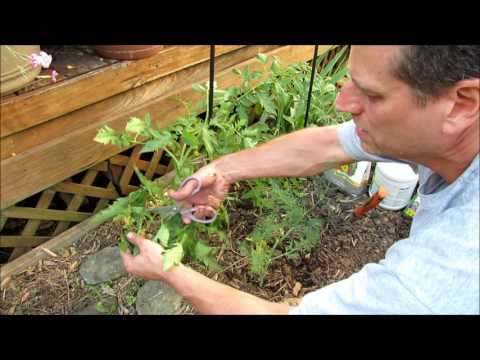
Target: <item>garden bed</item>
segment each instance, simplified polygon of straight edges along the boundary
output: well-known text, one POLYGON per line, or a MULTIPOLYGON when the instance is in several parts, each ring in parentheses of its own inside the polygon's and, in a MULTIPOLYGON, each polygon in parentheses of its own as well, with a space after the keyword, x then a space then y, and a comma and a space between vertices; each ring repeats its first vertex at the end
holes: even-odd
MULTIPOLYGON (((257 218, 252 207, 248 202, 240 203, 237 207, 228 209, 231 222, 231 244, 212 238, 210 244, 221 248, 216 257, 223 270, 209 271, 196 263, 187 264, 215 280, 271 301, 295 304, 307 293, 343 279, 360 270, 366 263, 377 262, 383 258, 387 249, 395 242, 408 236, 411 221, 403 217, 400 211, 390 211, 377 208, 358 219, 352 217, 352 209, 365 201, 366 195, 356 198, 342 193, 317 178, 304 180, 304 191, 312 200, 312 215, 325 220, 325 224, 318 236, 319 242, 311 251, 293 260, 282 258, 275 260, 268 269, 262 283, 249 272, 248 262, 239 249, 240 242, 252 229, 257 218)), ((135 294, 143 280, 128 275, 111 282, 95 286, 86 285, 77 270, 84 259, 103 248, 117 243, 119 228, 108 222, 85 235, 71 247, 62 250, 13 277, 1 293, 0 312, 4 314, 73 314, 81 312, 92 303, 109 303, 104 299, 109 297, 116 306, 98 305, 96 310, 108 314, 135 314, 135 294)), ((195 314, 196 310, 185 301, 177 313, 184 314, 195 314)))

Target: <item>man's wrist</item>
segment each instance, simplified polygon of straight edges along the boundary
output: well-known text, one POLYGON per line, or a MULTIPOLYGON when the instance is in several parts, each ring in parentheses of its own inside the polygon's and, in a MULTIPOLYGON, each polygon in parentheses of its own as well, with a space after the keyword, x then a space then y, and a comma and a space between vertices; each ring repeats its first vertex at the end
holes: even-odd
POLYGON ((214 167, 215 171, 218 171, 224 178, 228 184, 232 184, 241 180, 243 180, 242 176, 241 171, 235 168, 235 161, 232 159, 235 155, 235 153, 231 154, 225 155, 217 159, 211 163, 214 167))
POLYGON ((186 268, 182 263, 171 268, 167 271, 163 271, 162 269, 158 277, 160 281, 164 282, 173 287, 174 287, 175 282, 182 278, 186 268))
POLYGON ((198 291, 199 276, 202 277, 202 275, 191 268, 182 264, 180 264, 163 273, 160 280, 168 285, 174 289, 179 295, 188 300, 198 291))

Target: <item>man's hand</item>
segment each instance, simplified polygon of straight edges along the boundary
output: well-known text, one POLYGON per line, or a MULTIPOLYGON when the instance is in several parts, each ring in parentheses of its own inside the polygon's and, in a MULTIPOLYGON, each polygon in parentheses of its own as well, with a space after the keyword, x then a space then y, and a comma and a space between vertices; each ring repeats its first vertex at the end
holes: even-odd
MULTIPOLYGON (((205 205, 214 208, 218 208, 227 195, 230 185, 230 183, 226 177, 216 168, 214 164, 210 164, 203 167, 194 174, 192 175, 201 180, 201 187, 199 192, 192 196, 192 193, 198 184, 194 181, 187 182, 184 187, 176 191, 170 189, 167 194, 173 199, 182 202, 184 207, 189 208, 194 206, 205 205)), ((208 210, 198 210, 194 215, 199 218, 207 217, 210 215, 208 210)), ((183 215, 182 219, 184 223, 189 224, 192 220, 183 215)))
POLYGON ((158 244, 134 233, 130 232, 127 237, 130 242, 138 247, 140 252, 137 256, 133 256, 128 250, 125 252, 121 252, 124 266, 127 271, 128 272, 136 276, 149 280, 164 280, 167 274, 168 273, 163 271, 163 248, 158 244))
POLYGON ((291 308, 285 304, 276 304, 238 290, 213 280, 190 268, 181 264, 172 268, 168 272, 163 272, 163 248, 158 244, 133 233, 129 233, 127 237, 129 241, 138 246, 140 251, 140 255, 134 256, 128 251, 121 253, 124 265, 128 272, 143 279, 162 281, 174 288, 177 293, 191 303, 203 314, 287 314, 291 308))

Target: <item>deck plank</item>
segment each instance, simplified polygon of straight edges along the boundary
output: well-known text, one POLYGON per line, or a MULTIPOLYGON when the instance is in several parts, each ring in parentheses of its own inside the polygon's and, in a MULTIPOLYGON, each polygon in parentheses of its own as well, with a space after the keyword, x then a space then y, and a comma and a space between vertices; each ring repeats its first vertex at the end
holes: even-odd
MULTIPOLYGON (((17 96, 1 99, 0 103, 2 119, 0 126, 0 133, 2 138, 33 126, 110 97, 143 85, 158 78, 197 64, 208 59, 209 45, 199 45, 189 46, 181 45, 167 47, 152 57, 133 61, 120 61, 62 81, 50 86, 46 86, 17 96)), ((220 45, 217 50, 217 57, 242 47, 238 45, 220 45)))

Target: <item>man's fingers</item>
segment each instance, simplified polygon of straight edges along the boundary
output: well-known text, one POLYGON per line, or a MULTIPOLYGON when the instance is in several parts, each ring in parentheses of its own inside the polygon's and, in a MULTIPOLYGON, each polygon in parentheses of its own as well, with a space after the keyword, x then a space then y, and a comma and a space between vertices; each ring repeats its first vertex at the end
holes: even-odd
POLYGON ((221 202, 219 199, 211 195, 209 195, 208 198, 208 203, 211 207, 216 208, 218 208, 220 206, 221 202))
POLYGON ((133 256, 128 249, 127 251, 122 251, 120 252, 124 266, 127 271, 130 267, 131 261, 133 260, 133 256))
POLYGON ((177 191, 175 191, 171 189, 168 190, 167 193, 171 198, 177 201, 181 201, 187 198, 192 194, 193 190, 197 187, 197 183, 194 181, 189 181, 181 188, 177 191))
POLYGON ((190 217, 187 216, 189 215, 182 215, 182 222, 183 220, 184 224, 188 224, 187 225, 191 223, 191 221, 190 217))
POLYGON ((214 216, 214 212, 215 210, 210 206, 199 206, 198 205, 197 210, 194 215, 198 218, 201 219, 211 218, 214 216))
POLYGON ((133 244, 140 248, 144 240, 145 242, 145 238, 133 232, 129 232, 127 235, 127 239, 133 244))
POLYGON ((216 180, 217 176, 215 172, 216 171, 210 170, 207 174, 202 176, 202 180, 203 186, 207 187, 213 185, 216 180))
MULTIPOLYGON (((199 186, 198 182, 193 180, 187 182, 187 183, 177 191, 170 189, 166 193, 173 199, 177 201, 181 201, 191 196, 194 190, 199 186)), ((212 185, 215 183, 217 175, 213 169, 205 169, 205 173, 201 171, 197 173, 198 175, 192 176, 198 178, 201 182, 201 190, 212 185)))

